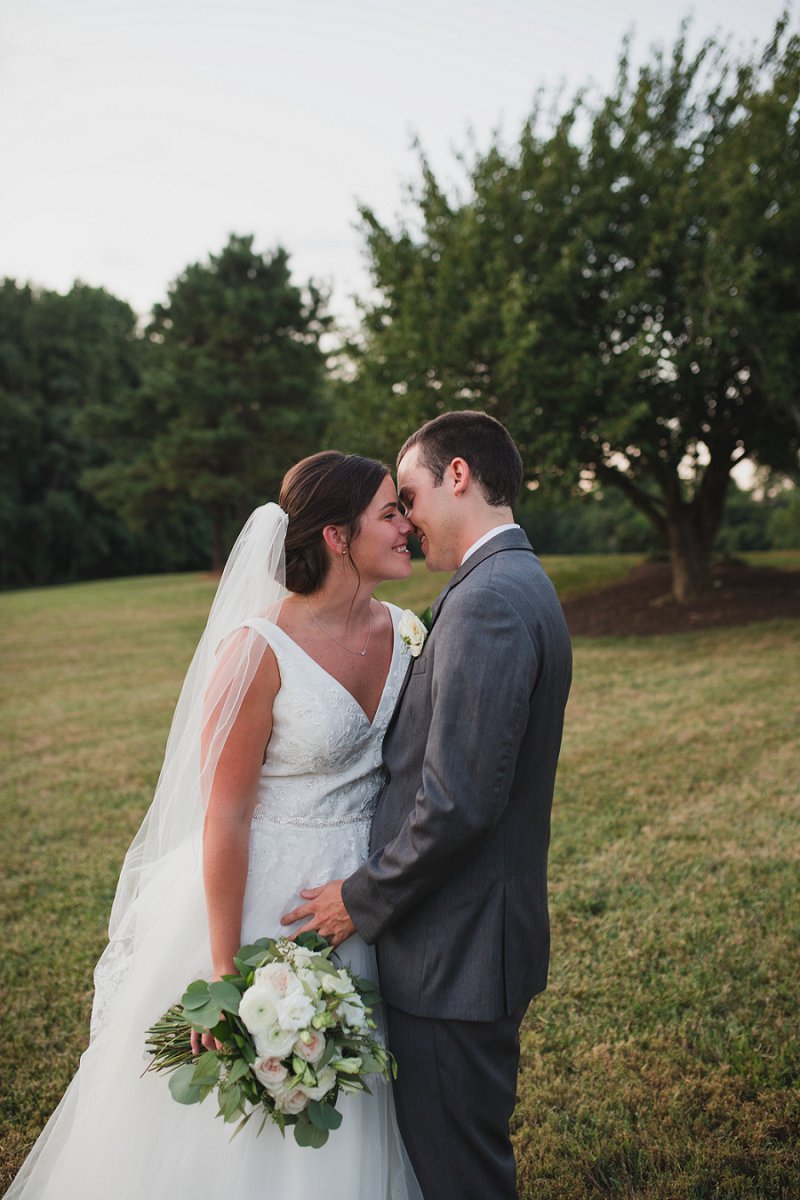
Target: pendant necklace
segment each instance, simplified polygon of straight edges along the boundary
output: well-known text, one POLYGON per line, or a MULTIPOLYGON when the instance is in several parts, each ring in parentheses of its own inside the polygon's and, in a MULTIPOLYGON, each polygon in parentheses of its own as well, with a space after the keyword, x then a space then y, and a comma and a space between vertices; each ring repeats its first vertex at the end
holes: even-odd
POLYGON ((313 619, 325 636, 332 640, 349 653, 354 655, 363 657, 366 655, 371 635, 372 621, 371 606, 368 614, 369 618, 368 633, 363 649, 359 650, 354 650, 348 646, 337 637, 325 628, 319 620, 314 611, 307 596, 305 596, 306 603, 313 619))

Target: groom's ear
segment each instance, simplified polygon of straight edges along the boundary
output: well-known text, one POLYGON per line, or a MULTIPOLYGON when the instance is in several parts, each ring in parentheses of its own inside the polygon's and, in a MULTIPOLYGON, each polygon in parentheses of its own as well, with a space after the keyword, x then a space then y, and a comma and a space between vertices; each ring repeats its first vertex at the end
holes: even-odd
POLYGON ((463 458, 455 457, 449 465, 448 472, 452 479, 454 495, 463 495, 466 491, 471 478, 471 473, 469 465, 463 458))

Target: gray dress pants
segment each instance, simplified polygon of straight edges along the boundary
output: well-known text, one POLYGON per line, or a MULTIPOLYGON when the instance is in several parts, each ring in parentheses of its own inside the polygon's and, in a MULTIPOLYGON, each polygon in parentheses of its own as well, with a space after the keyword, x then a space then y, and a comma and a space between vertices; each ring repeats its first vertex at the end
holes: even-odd
POLYGON ((412 1016, 386 1005, 388 1043, 398 1062, 398 1077, 394 1085, 398 1122, 404 1142, 426 1200, 517 1200, 515 1161, 509 1135, 509 1121, 515 1105, 519 1050, 519 1027, 526 1009, 496 1021, 482 1022, 431 1019, 412 1016))

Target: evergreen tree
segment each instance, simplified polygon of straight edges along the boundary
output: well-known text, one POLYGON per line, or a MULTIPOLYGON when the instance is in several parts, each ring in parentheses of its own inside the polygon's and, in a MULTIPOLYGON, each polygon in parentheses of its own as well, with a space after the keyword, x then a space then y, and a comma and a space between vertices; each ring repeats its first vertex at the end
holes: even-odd
POLYGON ((95 492, 132 522, 146 529, 168 502, 180 497, 206 513, 212 532, 212 566, 221 567, 233 534, 253 507, 274 496, 288 464, 316 450, 328 415, 324 357, 319 340, 329 324, 321 294, 310 283, 304 292, 291 283, 287 254, 281 248, 266 256, 253 251, 253 238, 232 236, 222 252, 203 264, 190 265, 170 288, 166 304, 157 305, 147 329, 142 389, 129 393, 125 409, 110 419, 105 434, 117 444, 119 461, 86 477, 95 492))

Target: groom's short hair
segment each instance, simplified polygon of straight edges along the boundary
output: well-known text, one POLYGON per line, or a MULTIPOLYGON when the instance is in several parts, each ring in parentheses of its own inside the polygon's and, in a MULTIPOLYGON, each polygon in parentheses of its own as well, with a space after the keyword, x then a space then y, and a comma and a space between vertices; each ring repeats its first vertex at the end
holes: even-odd
POLYGON ((467 462, 487 502, 494 506, 513 506, 522 485, 523 471, 520 453, 507 429, 497 420, 484 412, 465 410, 444 413, 426 423, 406 440, 397 457, 397 464, 415 446, 419 451, 419 462, 432 474, 436 487, 442 483, 445 471, 454 458, 462 458, 467 462))

